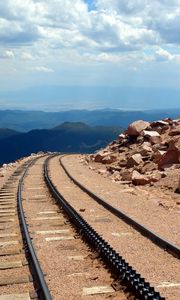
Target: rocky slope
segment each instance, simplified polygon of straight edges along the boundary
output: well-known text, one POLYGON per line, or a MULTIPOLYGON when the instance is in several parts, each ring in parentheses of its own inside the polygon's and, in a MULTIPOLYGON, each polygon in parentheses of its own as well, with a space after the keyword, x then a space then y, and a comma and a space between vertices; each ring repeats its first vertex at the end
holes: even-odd
POLYGON ((150 123, 142 120, 136 121, 130 124, 125 132, 119 135, 117 140, 115 140, 109 144, 106 148, 101 150, 94 155, 91 155, 86 158, 87 162, 91 164, 91 168, 93 168, 103 175, 112 178, 112 180, 120 183, 134 185, 159 187, 170 192, 176 193, 180 193, 180 119, 174 120, 167 118, 162 120, 156 121, 150 123))

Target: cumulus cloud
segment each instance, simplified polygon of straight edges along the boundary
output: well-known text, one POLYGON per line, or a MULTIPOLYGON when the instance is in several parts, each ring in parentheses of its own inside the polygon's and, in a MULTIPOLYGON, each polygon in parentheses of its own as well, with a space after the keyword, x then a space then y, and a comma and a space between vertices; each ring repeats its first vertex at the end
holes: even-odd
MULTIPOLYGON (((89 11, 87 1, 79 0, 50 0, 8 0, 0 2, 0 43, 5 46, 16 47, 29 46, 33 48, 34 52, 46 53, 46 59, 52 50, 57 51, 65 51, 74 50, 83 57, 85 53, 90 53, 91 57, 97 57, 97 61, 104 60, 116 60, 120 53, 126 53, 127 55, 131 52, 143 51, 144 48, 158 47, 156 53, 156 60, 172 60, 171 54, 165 53, 163 49, 169 44, 176 46, 180 41, 180 0, 154 0, 150 1, 146 0, 94 0, 94 9, 89 11)), ((21 58, 28 61, 32 59, 29 49, 27 51, 22 50, 21 58)))
POLYGON ((113 10, 121 14, 122 13, 129 14, 133 14, 137 13, 143 9, 148 3, 148 1, 146 0, 97 0, 95 1, 97 9, 109 10, 113 10))
POLYGON ((1 44, 21 44, 19 45, 30 43, 37 40, 39 36, 38 29, 37 27, 32 24, 20 23, 13 21, 6 20, 4 19, 0 19, 0 40, 1 44))

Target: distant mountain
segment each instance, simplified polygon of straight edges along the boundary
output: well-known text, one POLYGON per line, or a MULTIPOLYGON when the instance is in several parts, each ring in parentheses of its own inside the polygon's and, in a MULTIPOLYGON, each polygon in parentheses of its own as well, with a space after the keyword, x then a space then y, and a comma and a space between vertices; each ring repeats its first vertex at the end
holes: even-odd
POLYGON ((19 134, 17 131, 10 129, 4 128, 0 128, 0 140, 5 138, 13 136, 19 134))
POLYGON ((21 157, 29 155, 33 152, 46 151, 58 151, 68 153, 72 152, 85 153, 89 153, 93 152, 98 149, 103 147, 111 141, 116 138, 118 134, 122 131, 122 128, 108 127, 100 126, 92 127, 85 124, 81 122, 74 123, 66 122, 61 125, 55 127, 51 129, 36 130, 32 130, 26 133, 21 133, 0 139, 0 164, 1 164, 13 161, 21 157))
POLYGON ((180 113, 180 108, 178 109, 164 109, 158 110, 136 111, 128 111, 108 109, 88 111, 89 110, 73 110, 57 112, 30 111, 6 110, 0 110, 0 127, 5 128, 26 132, 30 130, 37 129, 49 129, 55 127, 64 122, 82 122, 87 124, 91 126, 111 126, 127 128, 128 124, 138 119, 142 119, 144 120, 151 121, 165 118, 166 117, 176 118, 180 113))

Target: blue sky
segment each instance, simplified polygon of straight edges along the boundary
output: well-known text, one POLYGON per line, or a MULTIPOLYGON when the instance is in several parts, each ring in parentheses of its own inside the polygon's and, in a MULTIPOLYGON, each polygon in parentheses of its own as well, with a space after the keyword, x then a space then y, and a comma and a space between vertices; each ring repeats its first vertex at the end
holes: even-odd
POLYGON ((180 0, 93 0, 73 0, 8 0, 0 2, 0 108, 15 108, 57 110, 75 108, 99 108, 108 107, 128 109, 142 109, 168 107, 180 107, 180 0))

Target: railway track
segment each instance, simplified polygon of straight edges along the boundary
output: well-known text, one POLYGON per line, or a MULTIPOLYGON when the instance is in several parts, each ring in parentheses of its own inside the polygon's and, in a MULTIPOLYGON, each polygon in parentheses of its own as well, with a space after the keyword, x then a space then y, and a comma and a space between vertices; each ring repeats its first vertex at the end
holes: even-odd
POLYGON ((175 256, 179 259, 180 257, 180 248, 175 245, 169 241, 160 236, 148 228, 138 222, 127 214, 125 213, 121 210, 119 210, 108 203, 101 197, 97 195, 81 183, 74 177, 70 173, 67 169, 61 158, 59 160, 62 167, 69 178, 81 189, 101 205, 107 209, 109 211, 119 218, 123 220, 129 225, 133 227, 143 235, 145 236, 161 248, 167 251, 171 254, 175 256))
POLYGON ((28 169, 36 160, 31 159, 20 166, 9 178, 0 191, 0 266, 1 271, 0 276, 0 299, 3 300, 19 299, 17 300, 42 299, 52 300, 51 298, 35 253, 28 230, 24 215, 24 212, 22 206, 22 191, 24 178, 28 169))
MULTIPOLYGON (((72 194, 67 182, 63 180, 63 185, 60 176, 55 178, 52 174, 54 170, 53 166, 57 166, 58 157, 41 158, 24 164, 11 176, 0 192, 0 207, 4 209, 4 214, 0 221, 0 244, 3 238, 0 250, 0 266, 5 262, 9 263, 10 269, 4 269, 5 273, 0 276, 0 300, 5 300, 51 299, 55 300, 64 299, 104 299, 109 298, 126 300, 130 297, 137 299, 151 299, 158 300, 165 299, 139 274, 131 267, 123 257, 118 254, 118 250, 102 237, 102 231, 98 233, 96 228, 83 217, 84 209, 75 208, 60 192, 57 182, 60 182, 60 186, 69 192, 70 198, 78 195, 72 194), (19 244, 20 234, 18 222, 11 224, 10 218, 15 219, 11 213, 16 213, 16 201, 18 201, 18 214, 20 221, 23 240, 19 244), (15 244, 7 244, 12 241, 14 233, 16 237, 15 244), (16 268, 12 267, 16 261, 16 268), (4 243, 8 237, 8 243, 4 243), (21 257, 21 264, 18 263, 21 257)), ((85 192, 81 192, 83 198, 85 192)), ((113 227, 117 225, 113 222, 113 227)))
POLYGON ((56 201, 50 194, 48 189, 44 181, 44 176, 43 169, 45 158, 41 158, 29 169, 23 182, 23 206, 30 234, 39 262, 41 266, 53 300, 66 299, 92 299, 92 295, 98 299, 105 299, 106 296, 124 300, 127 299, 127 293, 120 291, 116 291, 112 288, 111 284, 114 280, 93 252, 82 240, 77 232, 64 214, 62 208, 57 206, 56 201))
POLYGON ((48 171, 48 163, 50 158, 48 158, 45 164, 44 171, 45 180, 48 186, 51 193, 56 200, 60 207, 62 207, 68 216, 80 233, 91 246, 99 255, 104 262, 109 268, 116 276, 120 282, 132 291, 133 295, 139 299, 166 299, 161 297, 159 293, 155 291, 153 287, 141 277, 141 275, 136 272, 133 267, 128 264, 108 243, 108 242, 103 239, 86 221, 66 200, 60 193, 56 188, 49 176, 48 171))
MULTIPOLYGON (((172 299, 175 300, 179 298, 180 277, 179 270, 180 264, 178 259, 166 251, 160 248, 150 240, 122 220, 118 218, 101 205, 92 199, 92 197, 80 189, 67 175, 62 167, 59 163, 59 156, 50 160, 50 172, 52 180, 58 190, 66 200, 70 203, 73 208, 81 214, 89 224, 105 238, 107 242, 123 256, 129 263, 133 265, 140 274, 145 278, 164 296, 168 299, 172 299)), ((71 163, 68 164, 68 169, 70 173, 72 161, 71 159, 71 163)), ((65 161, 67 164, 67 158, 65 161)))

